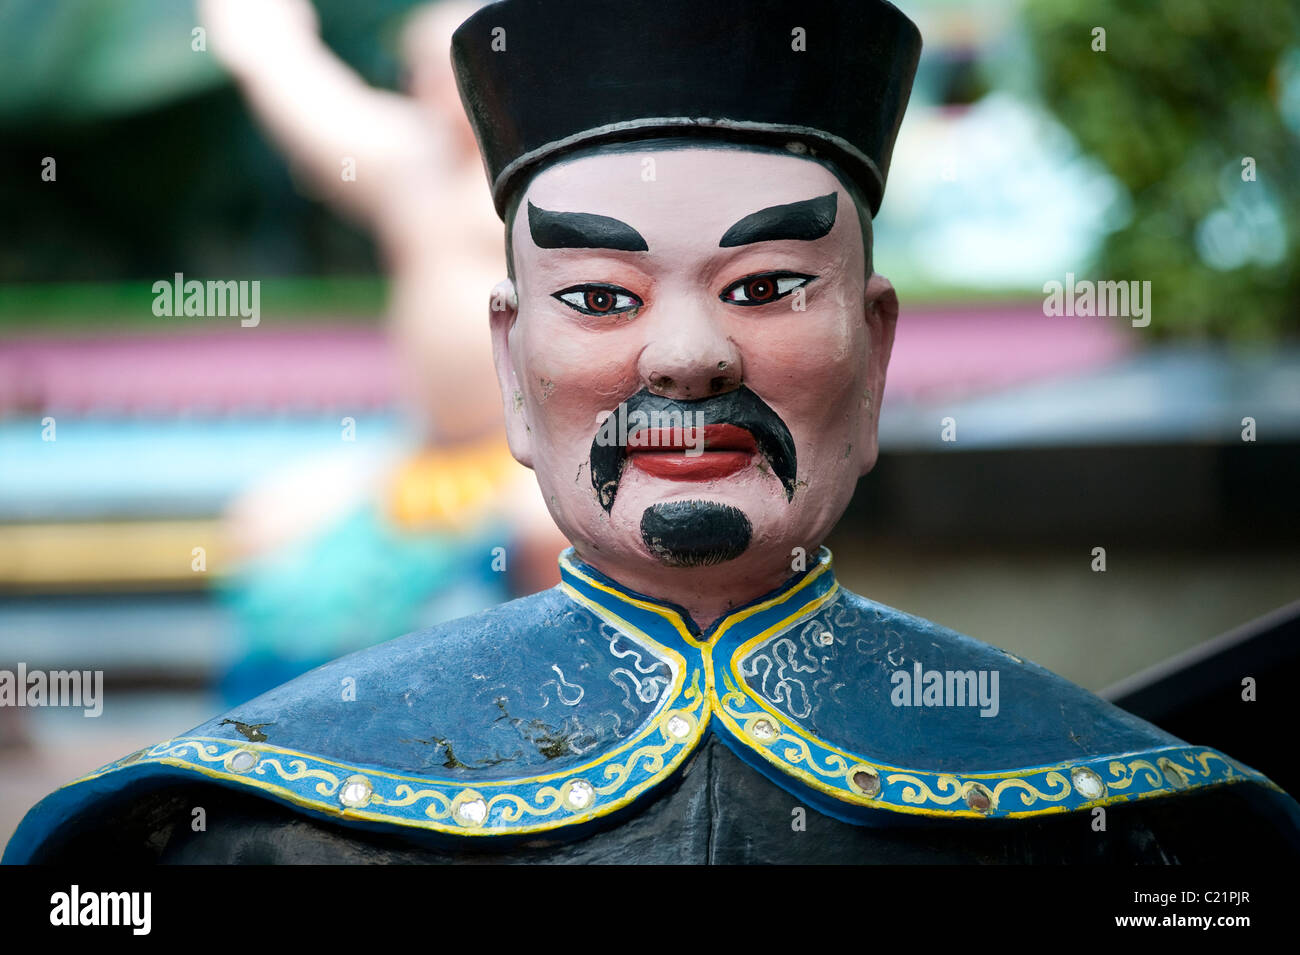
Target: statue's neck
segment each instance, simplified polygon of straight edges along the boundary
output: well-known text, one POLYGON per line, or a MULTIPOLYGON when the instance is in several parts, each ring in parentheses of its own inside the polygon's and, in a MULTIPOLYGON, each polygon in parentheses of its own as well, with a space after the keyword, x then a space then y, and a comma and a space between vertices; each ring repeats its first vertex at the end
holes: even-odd
POLYGON ((626 590, 684 610, 699 632, 706 632, 731 611, 771 594, 815 564, 818 559, 817 548, 813 549, 804 562, 786 556, 777 561, 747 554, 725 563, 707 567, 667 567, 660 565, 616 566, 603 560, 601 554, 589 555, 575 549, 577 558, 626 590))

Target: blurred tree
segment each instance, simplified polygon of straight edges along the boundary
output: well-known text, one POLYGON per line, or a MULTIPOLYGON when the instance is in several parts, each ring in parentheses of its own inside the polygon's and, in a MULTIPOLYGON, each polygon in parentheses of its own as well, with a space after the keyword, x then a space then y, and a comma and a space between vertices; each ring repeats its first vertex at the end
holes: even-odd
POLYGON ((1131 195, 1131 218, 1106 238, 1094 266, 1097 278, 1151 280, 1154 315, 1150 330, 1159 335, 1259 339, 1300 332, 1300 4, 1293 0, 1264 0, 1246 5, 1230 0, 1026 0, 1024 22, 1037 57, 1043 98, 1085 149, 1100 159, 1131 195), (1094 50, 1094 29, 1105 30, 1105 51, 1094 50), (1242 176, 1252 164, 1254 180, 1242 176))

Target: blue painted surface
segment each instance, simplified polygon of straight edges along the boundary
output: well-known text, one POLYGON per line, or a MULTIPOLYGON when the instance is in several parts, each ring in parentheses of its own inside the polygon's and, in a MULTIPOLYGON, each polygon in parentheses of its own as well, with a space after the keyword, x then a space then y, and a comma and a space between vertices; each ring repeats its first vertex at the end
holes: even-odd
POLYGON ((901 825, 920 813, 981 818, 1080 810, 1098 804, 1230 783, 1269 784, 1262 776, 1216 751, 1189 745, 1040 668, 943 628, 840 589, 825 550, 815 566, 700 633, 673 607, 629 591, 569 557, 560 587, 333 661, 178 737, 130 755, 47 798, 30 813, 7 849, 5 861, 23 861, 48 834, 111 796, 185 780, 245 789, 313 816, 373 830, 397 827, 440 839, 580 834, 607 814, 623 811, 666 782, 711 733, 799 800, 858 825, 901 825), (997 669, 1002 687, 996 720, 963 706, 899 707, 890 671, 918 663, 928 669, 997 669), (879 780, 879 792, 863 792, 864 771, 879 780))
POLYGON ((43 441, 40 418, 0 421, 0 521, 75 520, 105 516, 145 518, 216 515, 236 493, 301 460, 326 454, 352 453, 367 461, 396 451, 405 435, 399 418, 391 415, 358 418, 355 442, 341 441, 339 418, 140 419, 136 420, 59 417, 56 421, 56 441, 43 441))

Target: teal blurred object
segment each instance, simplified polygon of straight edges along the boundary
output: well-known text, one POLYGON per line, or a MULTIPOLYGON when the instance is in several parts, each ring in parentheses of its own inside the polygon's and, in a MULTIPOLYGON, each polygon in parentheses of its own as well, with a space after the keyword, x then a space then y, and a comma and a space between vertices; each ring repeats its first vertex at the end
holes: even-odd
POLYGON ((16 124, 28 120, 79 122, 91 121, 149 108, 221 85, 225 76, 211 56, 192 47, 196 17, 191 0, 9 0, 0 7, 0 124, 16 124))
POLYGON ((492 570, 492 549, 511 538, 506 526, 489 522, 464 535, 435 531, 404 531, 391 525, 375 503, 366 503, 313 538, 283 548, 243 566, 222 585, 222 601, 231 609, 236 629, 236 659, 220 679, 220 693, 231 704, 246 700, 342 655, 439 623, 494 606, 511 598, 506 574, 492 570))
MULTIPOLYGON (((228 78, 193 32, 200 26, 194 0, 8 0, 0 6, 0 126, 29 122, 91 122, 150 109, 226 84, 228 78)), ((323 38, 370 81, 394 86, 399 72, 392 47, 399 16, 418 4, 417 0, 372 0, 362 5, 345 0, 316 0, 323 38)))

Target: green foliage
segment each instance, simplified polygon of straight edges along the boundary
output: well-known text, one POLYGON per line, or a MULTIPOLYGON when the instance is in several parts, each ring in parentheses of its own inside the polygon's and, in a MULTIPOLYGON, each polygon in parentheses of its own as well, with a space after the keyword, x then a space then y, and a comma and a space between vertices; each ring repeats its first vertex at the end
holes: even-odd
POLYGON ((1085 149, 1098 158, 1130 193, 1130 221, 1107 237, 1094 268, 1098 278, 1151 280, 1155 312, 1150 331, 1164 335, 1259 339, 1300 332, 1300 109, 1300 5, 1293 0, 1140 0, 1029 0, 1024 22, 1036 55, 1044 100, 1085 149), (1242 180, 1245 157, 1254 158, 1257 181, 1242 180), (1105 52, 1094 51, 1094 28, 1105 29, 1105 52))
MULTIPOLYGON (((177 328, 176 318, 154 316, 154 281, 94 282, 59 282, 45 283, 0 283, 0 335, 29 332, 37 325, 44 330, 80 331, 108 323, 116 330, 128 328, 149 329, 177 328)), ((375 275, 356 277, 330 276, 296 277, 273 277, 260 280, 260 305, 263 316, 273 317, 278 325, 306 319, 314 324, 336 320, 351 325, 377 322, 383 314, 388 295, 387 280, 375 275)))

